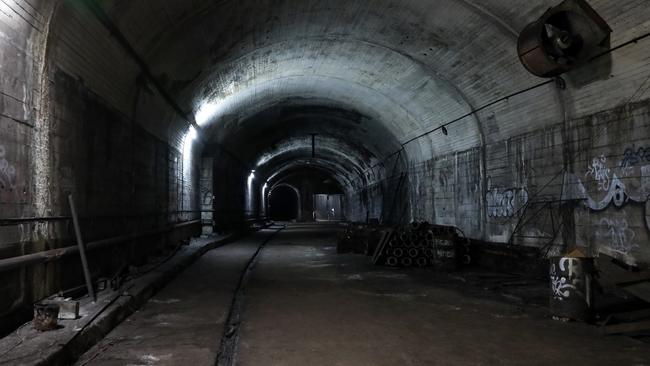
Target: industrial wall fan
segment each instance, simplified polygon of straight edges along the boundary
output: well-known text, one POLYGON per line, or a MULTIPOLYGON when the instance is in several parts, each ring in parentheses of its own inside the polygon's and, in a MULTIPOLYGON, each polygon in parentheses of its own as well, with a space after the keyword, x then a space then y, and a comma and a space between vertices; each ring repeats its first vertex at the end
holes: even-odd
POLYGON ((582 64, 595 55, 608 49, 611 29, 608 25, 585 0, 566 0, 557 6, 549 9, 543 14, 541 18, 525 27, 518 38, 518 54, 522 63, 528 71, 537 76, 544 77, 553 77, 566 72, 582 64))

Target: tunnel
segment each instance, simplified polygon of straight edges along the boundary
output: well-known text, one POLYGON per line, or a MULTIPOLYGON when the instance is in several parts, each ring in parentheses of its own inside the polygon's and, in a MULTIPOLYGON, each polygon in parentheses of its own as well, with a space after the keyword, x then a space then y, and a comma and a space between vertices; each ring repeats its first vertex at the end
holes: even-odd
POLYGON ((32 365, 176 364, 259 365, 395 365, 650 364, 650 3, 643 0, 283 0, 0 0, 0 364, 32 365))
POLYGON ((293 221, 298 220, 300 207, 299 204, 300 198, 296 189, 289 186, 278 186, 269 196, 269 205, 270 217, 272 220, 285 221, 293 221))

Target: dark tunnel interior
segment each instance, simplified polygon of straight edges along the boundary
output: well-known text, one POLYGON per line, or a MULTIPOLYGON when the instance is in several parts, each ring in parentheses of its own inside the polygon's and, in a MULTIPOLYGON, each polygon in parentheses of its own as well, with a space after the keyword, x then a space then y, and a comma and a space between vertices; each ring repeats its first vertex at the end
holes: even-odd
POLYGON ((0 364, 196 365, 392 365, 649 364, 650 320, 650 3, 646 0, 164 0, 0 0, 0 364))
POLYGON ((297 220, 299 211, 299 196, 295 189, 288 186, 281 186, 274 189, 269 196, 269 211, 271 220, 288 221, 297 220))

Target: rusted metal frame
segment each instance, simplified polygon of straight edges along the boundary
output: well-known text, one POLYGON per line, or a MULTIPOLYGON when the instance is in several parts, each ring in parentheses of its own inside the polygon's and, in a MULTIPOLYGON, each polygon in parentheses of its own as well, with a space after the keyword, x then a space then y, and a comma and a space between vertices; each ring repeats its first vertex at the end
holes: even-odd
MULTIPOLYGON (((63 248, 39 252, 26 255, 3 259, 0 260, 0 272, 8 271, 27 266, 54 261, 64 257, 78 253, 79 249, 76 245, 63 248)), ((96 241, 87 243, 86 248, 89 251, 130 241, 146 237, 153 236, 174 230, 183 227, 201 223, 201 220, 193 220, 160 229, 151 230, 140 233, 130 234, 120 236, 96 241)))
POLYGON ((516 224, 512 234, 509 239, 508 244, 512 244, 514 237, 525 237, 527 236, 517 235, 516 234, 520 227, 522 227, 526 225, 530 222, 546 208, 549 207, 553 207, 550 202, 542 202, 542 206, 533 213, 530 218, 524 219, 525 214, 528 208, 528 207, 532 205, 530 202, 527 202, 524 207, 524 209, 519 217, 519 219, 516 224))
MULTIPOLYGON (((528 219, 521 225, 521 220, 523 219, 525 212, 532 203, 537 203, 533 201, 538 196, 554 181, 558 178, 560 174, 564 174, 563 177, 566 173, 566 168, 563 168, 552 178, 547 182, 542 187, 524 206, 515 212, 515 215, 519 215, 519 219, 512 234, 509 239, 508 244, 512 244, 512 241, 519 227, 528 224, 533 218, 528 219), (521 215, 518 214, 521 212, 521 215)), ((552 208, 554 203, 562 203, 570 201, 577 201, 574 199, 568 200, 561 199, 557 200, 546 200, 539 202, 545 204, 532 216, 534 217, 539 214, 542 210, 548 206, 552 208)), ((554 233, 553 237, 551 238, 551 242, 554 240, 558 233, 555 230, 555 224, 554 219, 552 213, 551 215, 552 225, 554 233)), ((560 197, 564 197, 564 178, 563 180, 562 187, 560 197)))

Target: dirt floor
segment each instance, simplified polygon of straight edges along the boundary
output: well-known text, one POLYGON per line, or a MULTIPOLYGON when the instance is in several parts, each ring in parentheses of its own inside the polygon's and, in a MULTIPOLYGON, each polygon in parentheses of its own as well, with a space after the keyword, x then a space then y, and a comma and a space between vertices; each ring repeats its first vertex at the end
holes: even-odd
POLYGON ((578 323, 563 323, 550 319, 542 307, 527 302, 518 297, 486 287, 481 287, 461 274, 437 274, 427 269, 394 269, 372 266, 366 256, 336 253, 336 226, 324 224, 304 225, 295 224, 278 233, 259 254, 240 287, 241 275, 259 246, 274 231, 264 230, 247 238, 208 253, 112 332, 99 344, 84 355, 78 364, 99 365, 214 365, 224 333, 236 346, 231 356, 236 365, 632 365, 650 365, 650 345, 625 337, 603 337, 594 326, 578 323), (230 310, 235 292, 241 307, 234 318, 230 310))

